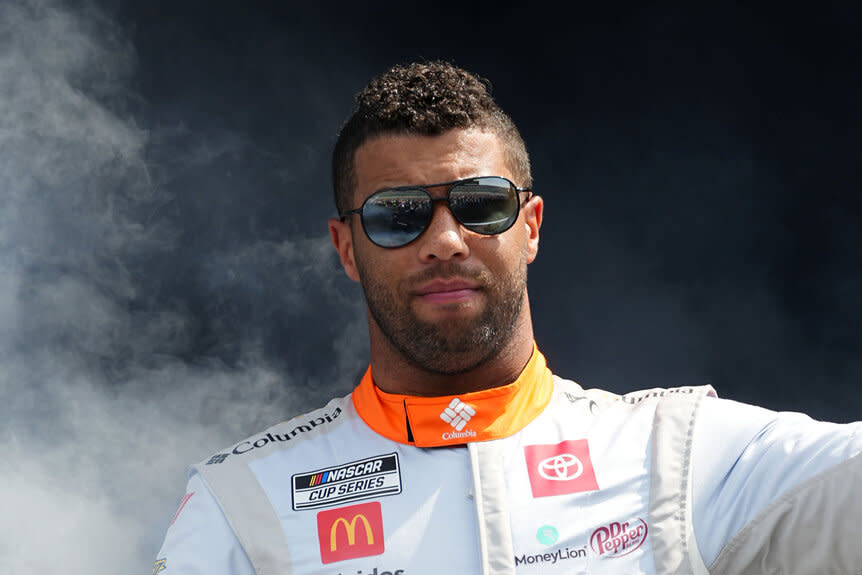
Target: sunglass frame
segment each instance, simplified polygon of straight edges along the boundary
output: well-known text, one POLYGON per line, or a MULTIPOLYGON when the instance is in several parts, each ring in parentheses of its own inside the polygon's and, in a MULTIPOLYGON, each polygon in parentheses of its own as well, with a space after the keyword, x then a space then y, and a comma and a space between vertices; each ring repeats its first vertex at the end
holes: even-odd
POLYGON ((453 189, 460 185, 479 180, 493 179, 505 181, 514 192, 518 204, 512 214, 517 214, 523 206, 532 196, 532 187, 520 187, 506 177, 496 176, 478 176, 445 182, 423 185, 410 185, 379 189, 367 197, 359 208, 347 210, 338 215, 343 222, 348 215, 359 214, 364 233, 372 243, 380 247, 394 249, 408 245, 422 236, 430 223, 431 217, 417 235, 403 244, 393 245, 379 243, 368 233, 363 212, 368 202, 378 195, 383 193, 409 191, 420 191, 427 195, 432 204, 438 202, 446 202, 449 209, 456 221, 467 229, 478 234, 491 236, 501 234, 511 228, 517 218, 513 218, 511 222, 503 229, 489 233, 473 229, 463 222, 451 208, 450 195, 453 189), (429 188, 447 187, 445 196, 435 198, 431 193, 429 188), (525 192, 529 195, 522 201, 520 194, 525 192))

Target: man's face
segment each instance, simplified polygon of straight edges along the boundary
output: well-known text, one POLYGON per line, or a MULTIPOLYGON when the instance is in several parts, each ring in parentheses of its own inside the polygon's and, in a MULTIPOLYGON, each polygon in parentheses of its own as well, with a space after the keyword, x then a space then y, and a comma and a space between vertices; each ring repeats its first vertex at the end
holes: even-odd
MULTIPOLYGON (((431 373, 454 374, 472 369, 494 355, 515 333, 526 294, 527 265, 536 255, 542 201, 536 197, 521 211, 515 224, 503 234, 487 236, 471 232, 457 222, 444 202, 436 202, 432 219, 425 233, 408 245, 396 249, 377 247, 365 236, 357 214, 344 226, 350 230, 350 241, 336 244, 348 275, 362 283, 373 329, 377 329, 409 362, 431 373)), ((411 185, 424 185, 478 176, 502 176, 515 181, 496 135, 473 130, 452 130, 441 136, 392 135, 375 138, 358 148, 355 158, 356 190, 352 207, 359 207, 366 197, 383 188, 411 185)), ((430 188, 433 197, 445 197, 446 187, 430 188)))

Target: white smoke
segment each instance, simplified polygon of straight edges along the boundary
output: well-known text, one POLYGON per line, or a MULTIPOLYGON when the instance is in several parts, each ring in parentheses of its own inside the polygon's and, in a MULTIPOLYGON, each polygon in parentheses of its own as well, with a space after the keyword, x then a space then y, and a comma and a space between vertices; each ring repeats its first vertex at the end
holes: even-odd
MULTIPOLYGON (((253 336, 232 365, 192 353, 194 316, 182 302, 166 303, 148 291, 158 284, 143 276, 135 262, 168 257, 180 247, 180 229, 159 213, 175 199, 161 186, 179 166, 206 166, 227 150, 242 154, 242 137, 232 136, 213 142, 179 128, 157 132, 136 124, 129 110, 139 103, 130 89, 136 54, 118 26, 92 6, 72 8, 46 0, 0 2, 0 440, 5 449, 0 468, 0 573, 93 573, 148 572, 183 489, 187 465, 242 437, 312 406, 319 398, 296 383, 310 377, 266 364, 253 336), (183 139, 182 157, 157 162, 176 153, 159 147, 183 139)), ((224 272, 229 289, 239 281, 229 270, 268 265, 264 279, 293 281, 279 285, 284 308, 301 309, 310 290, 329 296, 342 316, 342 331, 332 363, 345 372, 355 368, 363 354, 361 310, 344 295, 325 235, 318 237, 237 245, 211 256, 202 269, 224 272)))

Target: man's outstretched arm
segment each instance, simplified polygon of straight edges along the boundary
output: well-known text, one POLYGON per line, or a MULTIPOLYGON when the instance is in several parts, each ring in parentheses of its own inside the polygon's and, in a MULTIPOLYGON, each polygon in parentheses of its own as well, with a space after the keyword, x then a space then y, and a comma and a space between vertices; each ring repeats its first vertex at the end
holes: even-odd
POLYGON ((853 540, 862 516, 862 422, 841 425, 817 421, 801 413, 780 413, 740 403, 706 398, 702 404, 695 424, 692 444, 693 482, 693 524, 698 547, 711 573, 747 573, 769 569, 783 573, 859 573, 862 568, 862 546, 853 540))

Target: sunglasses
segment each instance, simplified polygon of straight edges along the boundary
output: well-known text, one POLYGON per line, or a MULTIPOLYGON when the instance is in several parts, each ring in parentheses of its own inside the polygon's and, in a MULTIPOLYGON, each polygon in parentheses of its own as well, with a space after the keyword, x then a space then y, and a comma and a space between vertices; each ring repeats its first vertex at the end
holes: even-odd
POLYGON ((432 220, 434 202, 446 202, 455 219, 468 230, 483 235, 498 235, 509 229, 517 219, 522 203, 520 197, 521 192, 531 193, 531 189, 519 187, 509 180, 498 176, 485 176, 422 186, 406 186, 379 190, 368 197, 359 208, 345 211, 339 215, 342 219, 351 214, 359 214, 365 234, 376 245, 386 248, 402 247, 417 239, 427 228, 432 220), (448 186, 446 196, 433 198, 427 188, 448 186))

